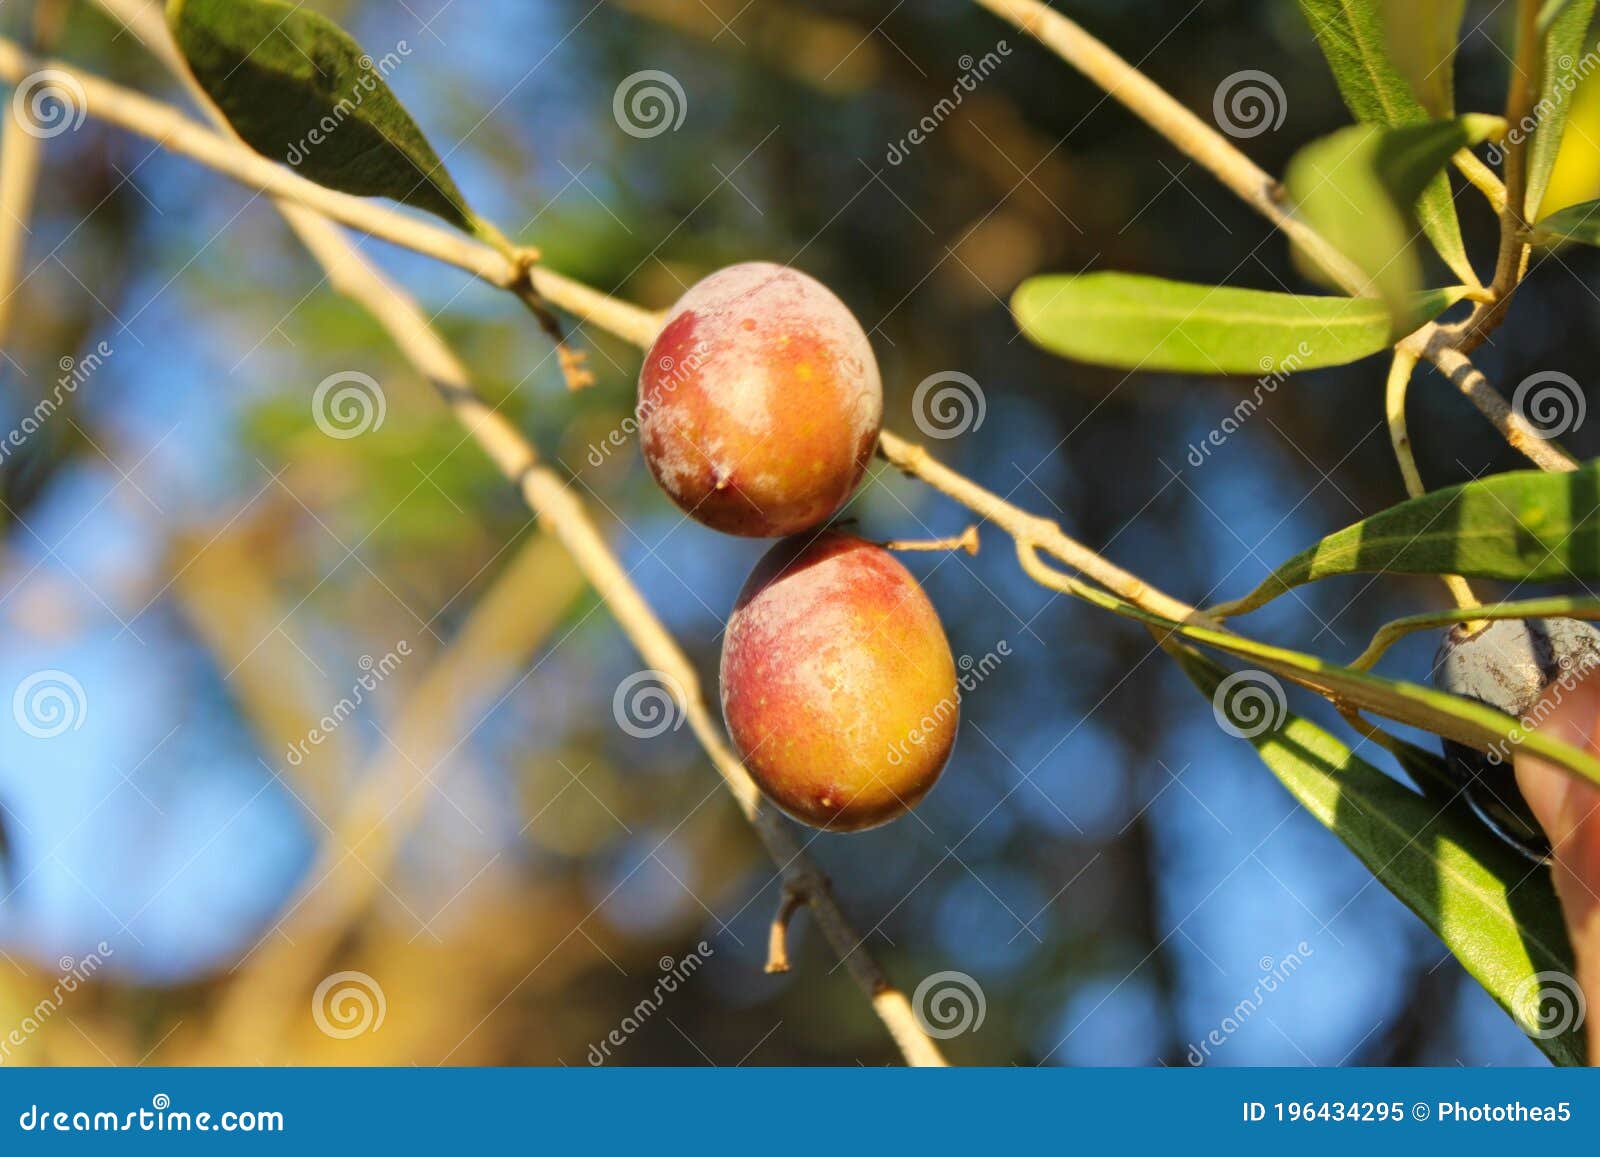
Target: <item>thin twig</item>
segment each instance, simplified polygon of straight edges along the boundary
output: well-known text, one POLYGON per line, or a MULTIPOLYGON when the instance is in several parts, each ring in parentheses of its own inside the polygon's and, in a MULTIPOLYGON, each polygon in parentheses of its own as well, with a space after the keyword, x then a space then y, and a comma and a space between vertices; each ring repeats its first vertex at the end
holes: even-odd
POLYGON ((1546 438, 1513 408, 1463 352, 1453 346, 1430 343, 1424 353, 1496 428, 1510 445, 1543 470, 1557 472, 1574 471, 1579 463, 1558 444, 1546 438))
POLYGON ((1333 281, 1353 296, 1366 293, 1369 279, 1347 257, 1288 209, 1281 185, 1212 126, 1203 121, 1154 82, 1072 20, 1037 0, 974 0, 980 5, 1031 35, 1129 109, 1276 226, 1333 281))
POLYGON ((769 948, 765 971, 770 974, 789 972, 790 967, 787 946, 787 935, 793 916, 806 902, 806 897, 799 889, 786 885, 781 893, 780 901, 769 930, 769 948))
POLYGON ((959 550, 975 557, 981 548, 977 524, 970 524, 960 535, 931 539, 890 540, 880 544, 884 549, 896 552, 934 552, 959 550))
MULTIPOLYGON (((6 348, 10 331, 10 321, 21 287, 21 272, 44 147, 45 133, 33 122, 30 102, 12 99, 0 113, 4 125, 0 125, 0 349, 6 348)), ((39 0, 34 12, 33 39, 37 45, 48 47, 59 35, 65 11, 64 0, 39 0)), ((73 115, 67 108, 62 115, 73 115)))
MULTIPOLYGON (((1386 385, 1386 416, 1392 447, 1408 493, 1414 499, 1427 493, 1415 463, 1407 427, 1406 404, 1409 383, 1418 362, 1416 354, 1404 348, 1395 350, 1386 385)), ((1464 608, 1478 606, 1479 602, 1464 577, 1446 573, 1440 577, 1459 606, 1464 608)))

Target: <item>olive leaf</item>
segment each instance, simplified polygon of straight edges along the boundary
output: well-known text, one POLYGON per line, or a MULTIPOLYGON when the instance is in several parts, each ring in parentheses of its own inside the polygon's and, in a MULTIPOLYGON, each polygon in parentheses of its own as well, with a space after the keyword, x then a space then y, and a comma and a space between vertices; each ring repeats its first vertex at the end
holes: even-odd
MULTIPOLYGON (((1537 126, 1528 148, 1526 180, 1525 217, 1530 220, 1537 219, 1561 145, 1578 79, 1588 73, 1581 60, 1597 0, 1565 0, 1561 3, 1547 3, 1539 17, 1541 30, 1548 29, 1542 51, 1542 73, 1537 126)), ((1528 132, 1528 125, 1513 125, 1511 132, 1528 132)))
POLYGON ((1529 238, 1534 244, 1546 247, 1552 247, 1568 242, 1576 242, 1593 246, 1600 245, 1600 201, 1591 200, 1566 207, 1537 222, 1529 238))
POLYGON ((263 155, 285 163, 323 186, 362 196, 384 196, 432 213, 464 230, 487 238, 499 234, 474 214, 424 134, 388 86, 378 66, 342 28, 316 12, 276 0, 168 0, 167 20, 194 76, 245 142, 263 155))
POLYGON ((1328 576, 1355 573, 1450 574, 1513 581, 1600 580, 1600 459, 1571 472, 1549 473, 1534 470, 1503 473, 1457 486, 1440 489, 1401 503, 1327 537, 1282 564, 1247 597, 1213 610, 1231 616, 1254 610, 1291 589, 1328 576))
MULTIPOLYGON (((1542 1032, 1540 997, 1547 974, 1574 975, 1574 959, 1549 872, 1529 865, 1459 809, 1447 807, 1414 792, 1355 755, 1346 745, 1314 723, 1283 710, 1274 718, 1239 720, 1234 724, 1282 785, 1321 823, 1345 843, 1382 884, 1419 916, 1488 992, 1558 1065, 1583 1065, 1584 1044, 1580 1025, 1552 1037, 1542 1032)), ((1227 717, 1235 704, 1221 687, 1227 670, 1188 647, 1172 643, 1168 648, 1198 689, 1227 717)))
POLYGON ((1289 162, 1285 184, 1300 216, 1331 241, 1367 275, 1378 294, 1390 303, 1404 302, 1422 283, 1421 261, 1412 243, 1421 196, 1459 148, 1483 139, 1499 122, 1492 118, 1475 115, 1388 128, 1372 125, 1352 126, 1315 141, 1301 149, 1289 162))
MULTIPOLYGON (((1299 4, 1328 62, 1345 103, 1360 123, 1392 127, 1400 127, 1427 122, 1431 115, 1386 51, 1388 39, 1379 0, 1299 0, 1299 4)), ((1451 270, 1463 281, 1472 282, 1474 274, 1464 246, 1447 175, 1436 171, 1423 189, 1415 207, 1422 229, 1451 270)))
POLYGON ((1397 326, 1383 302, 1368 298, 1299 295, 1177 282, 1134 274, 1100 273, 1084 275, 1044 275, 1025 280, 1012 297, 1012 308, 1021 330, 1035 343, 1052 352, 1086 362, 1117 367, 1204 373, 1287 373, 1356 361, 1388 347, 1398 336, 1426 322, 1462 298, 1462 290, 1438 290, 1411 298, 1407 317, 1397 326))
POLYGON ((1426 112, 1433 117, 1450 117, 1454 112, 1454 66, 1466 0, 1381 0, 1379 14, 1384 31, 1387 54, 1426 112))
POLYGON ((1548 33, 1555 21, 1569 6, 1572 0, 1546 0, 1537 16, 1537 30, 1542 34, 1548 33))

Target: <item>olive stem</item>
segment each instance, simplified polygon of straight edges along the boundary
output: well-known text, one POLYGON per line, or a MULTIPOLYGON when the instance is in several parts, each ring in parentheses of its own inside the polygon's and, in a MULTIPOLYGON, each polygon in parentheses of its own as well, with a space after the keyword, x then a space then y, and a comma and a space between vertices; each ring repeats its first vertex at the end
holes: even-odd
MULTIPOLYGON (((1393 450, 1408 493, 1413 499, 1423 496, 1427 491, 1416 466, 1407 429, 1406 402, 1409 384, 1419 359, 1416 354, 1406 349, 1397 349, 1392 360, 1386 387, 1386 416, 1393 450)), ((1481 604, 1463 576, 1447 574, 1440 577, 1460 608, 1472 608, 1481 604)))
POLYGON ((928 552, 962 550, 975 557, 980 549, 978 524, 970 524, 960 535, 937 539, 917 540, 893 540, 881 542, 880 546, 887 550, 898 552, 928 552))
POLYGON ((779 904, 770 927, 768 957, 764 971, 769 974, 786 973, 791 969, 787 950, 787 934, 793 916, 806 902, 806 897, 800 888, 786 884, 783 888, 779 904))

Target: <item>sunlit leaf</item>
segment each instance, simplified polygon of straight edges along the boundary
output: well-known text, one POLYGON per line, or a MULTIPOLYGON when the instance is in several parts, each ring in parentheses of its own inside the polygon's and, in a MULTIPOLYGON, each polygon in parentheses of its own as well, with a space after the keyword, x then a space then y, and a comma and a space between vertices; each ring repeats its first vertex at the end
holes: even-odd
POLYGON ((1422 106, 1434 118, 1450 117, 1454 112, 1454 65, 1466 0, 1381 0, 1380 11, 1388 54, 1422 106))
MULTIPOLYGON (((1541 23, 1548 16, 1549 22, 1542 55, 1542 73, 1537 128, 1528 147, 1525 210, 1528 219, 1537 219, 1560 148, 1578 81, 1593 67, 1584 68, 1582 58, 1597 0, 1570 0, 1553 12, 1549 3, 1541 14, 1541 23)), ((1526 126, 1513 125, 1511 131, 1526 131, 1526 126)))
POLYGON ((1329 536, 1284 563, 1250 595, 1227 607, 1230 615, 1255 609, 1296 586, 1329 576, 1356 573, 1451 574, 1513 581, 1600 580, 1600 459, 1571 472, 1518 471, 1499 474, 1454 487, 1440 489, 1399 504, 1329 536))
POLYGON ((1535 224, 1531 238, 1536 245, 1551 247, 1570 242, 1574 242, 1600 247, 1600 200, 1592 200, 1569 206, 1554 213, 1535 224))
POLYGON ((1391 302, 1403 301, 1422 284, 1421 264, 1412 243, 1421 195, 1456 151, 1489 131, 1490 117, 1464 117, 1388 128, 1371 125, 1352 126, 1306 145, 1289 163, 1285 184, 1299 214, 1359 267, 1382 297, 1391 302))
POLYGON ((483 233, 487 227, 473 213, 426 137, 387 85, 384 75, 399 58, 394 52, 377 62, 335 23, 307 8, 274 0, 168 0, 167 17, 173 33, 198 82, 250 147, 323 185, 356 195, 386 197, 432 212, 468 232, 483 233))
POLYGON ((1377 299, 1299 295, 1175 282, 1133 274, 1101 273, 1085 275, 1043 275, 1024 282, 1013 296, 1012 307, 1020 328, 1032 341, 1054 353, 1095 364, 1129 368, 1207 373, 1288 373, 1351 362, 1387 348, 1398 336, 1436 316, 1462 297, 1459 290, 1437 290, 1411 299, 1410 316, 1397 328, 1386 306, 1377 299))
MULTIPOLYGON (((1360 123, 1393 127, 1424 123, 1432 117, 1388 54, 1380 0, 1299 0, 1299 4, 1327 60, 1346 104, 1360 123)), ((1459 278, 1469 282, 1474 275, 1464 247, 1447 175, 1438 172, 1430 179, 1417 204, 1418 220, 1432 244, 1459 278)))
MULTIPOLYGON (((1340 838, 1385 887, 1415 912, 1554 1063, 1573 1066, 1585 1063, 1581 1023, 1554 1037, 1541 1033, 1539 995, 1549 974, 1575 975, 1572 951, 1548 870, 1533 868, 1464 813, 1413 792, 1353 754, 1346 745, 1310 721, 1283 711, 1274 727, 1272 718, 1241 720, 1236 724, 1277 779, 1317 820, 1340 838)), ((1226 713, 1229 697, 1217 695, 1227 671, 1188 647, 1169 648, 1201 692, 1226 713)))

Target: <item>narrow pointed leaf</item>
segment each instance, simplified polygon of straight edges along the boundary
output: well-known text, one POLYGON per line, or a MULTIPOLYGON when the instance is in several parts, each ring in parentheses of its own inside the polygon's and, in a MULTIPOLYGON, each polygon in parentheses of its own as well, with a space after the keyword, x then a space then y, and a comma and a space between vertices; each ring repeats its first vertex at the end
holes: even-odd
POLYGON ((1359 124, 1308 144, 1290 161, 1285 184, 1299 214, 1353 261, 1369 277, 1374 288, 1387 302, 1403 301, 1421 285, 1421 265, 1412 242, 1423 193, 1457 150, 1487 133, 1491 119, 1477 116, 1417 123, 1395 128, 1359 124))
POLYGON ((1560 210, 1538 222, 1533 230, 1532 239, 1536 245, 1553 247, 1570 241, 1600 247, 1600 201, 1586 201, 1560 210))
MULTIPOLYGON (((1351 849, 1377 879, 1424 921, 1471 974, 1557 1064, 1583 1065, 1584 1045, 1580 1026, 1553 1037, 1541 1033, 1539 994, 1549 973, 1575 974, 1572 952, 1548 870, 1532 868, 1458 809, 1440 807, 1354 755, 1347 746, 1314 723, 1284 711, 1275 728, 1256 719, 1238 721, 1260 758, 1295 799, 1351 849)), ((1198 689, 1226 712, 1226 695, 1218 702, 1219 685, 1228 672, 1191 649, 1179 646, 1171 650, 1198 689)))
POLYGON ((1229 607, 1230 615, 1255 609, 1292 588, 1328 576, 1355 573, 1454 574, 1511 581, 1600 580, 1600 459, 1571 472, 1516 471, 1434 491, 1397 505, 1327 537, 1284 563, 1250 595, 1229 607))
POLYGON ((198 82, 249 146, 327 187, 362 196, 382 196, 426 210, 467 231, 480 234, 487 228, 473 213, 426 137, 387 85, 383 74, 394 53, 378 63, 336 24, 312 10, 274 0, 168 0, 167 18, 178 44, 198 82))
POLYGON ((1020 328, 1032 341, 1051 352, 1090 363, 1124 368, 1224 374, 1288 373, 1355 361, 1388 347, 1398 336, 1434 317, 1462 298, 1459 290, 1438 290, 1411 298, 1408 317, 1396 327, 1385 304, 1375 299, 1298 295, 1176 282, 1133 274, 1103 273, 1083 275, 1043 275, 1024 282, 1013 296, 1012 307, 1020 328))
MULTIPOLYGON (((1560 149, 1578 80, 1589 72, 1583 65, 1583 57, 1597 0, 1570 0, 1558 6, 1547 4, 1540 17, 1541 25, 1548 24, 1542 56, 1542 73, 1537 127, 1528 149, 1525 212, 1528 220, 1537 219, 1560 149)), ((1524 126, 1511 126, 1512 131, 1527 131, 1524 126)))
POLYGON ((1425 111, 1434 118, 1450 117, 1454 112, 1454 65, 1466 0, 1381 0, 1379 13, 1384 30, 1387 53, 1425 111))
MULTIPOLYGON (((1399 127, 1427 122, 1431 115, 1387 53, 1387 39, 1379 0, 1299 0, 1299 5, 1327 59, 1345 103, 1360 123, 1399 127)), ((1415 208, 1422 229, 1451 270, 1465 282, 1474 277, 1463 242, 1447 175, 1438 171, 1426 185, 1415 208)))

